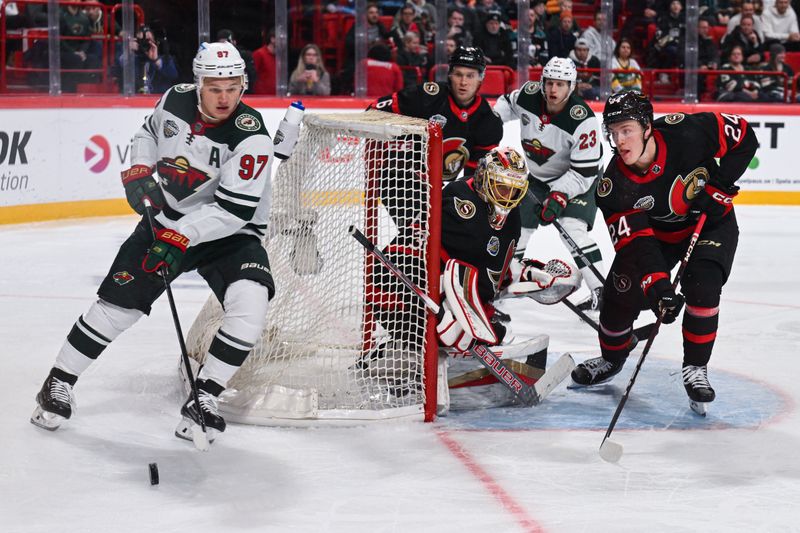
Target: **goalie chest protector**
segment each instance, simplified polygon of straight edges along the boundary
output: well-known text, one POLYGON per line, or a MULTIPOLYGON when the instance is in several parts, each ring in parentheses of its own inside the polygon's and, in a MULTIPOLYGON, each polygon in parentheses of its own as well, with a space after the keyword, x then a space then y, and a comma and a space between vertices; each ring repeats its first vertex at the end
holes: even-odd
POLYGON ((521 221, 518 209, 512 210, 501 230, 495 230, 489 225, 490 207, 477 193, 474 189, 473 179, 456 181, 449 184, 443 189, 442 220, 442 261, 452 258, 460 260, 473 266, 479 273, 478 284, 480 297, 486 303, 494 299, 505 276, 520 236, 521 221))

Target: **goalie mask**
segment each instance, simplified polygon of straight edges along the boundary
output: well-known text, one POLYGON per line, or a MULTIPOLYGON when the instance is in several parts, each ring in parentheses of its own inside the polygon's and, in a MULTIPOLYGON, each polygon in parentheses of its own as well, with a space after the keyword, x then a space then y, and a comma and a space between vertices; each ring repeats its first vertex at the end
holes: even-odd
POLYGON ((491 209, 489 217, 490 226, 497 231, 502 228, 511 210, 518 206, 524 197, 528 188, 527 171, 523 157, 514 149, 509 147, 494 148, 479 161, 475 174, 475 189, 479 196, 490 205, 491 209))
POLYGON ((239 101, 248 87, 248 79, 245 68, 245 63, 236 47, 231 42, 223 42, 207 43, 203 42, 200 46, 193 61, 192 68, 198 99, 198 109, 204 114, 200 108, 201 92, 205 78, 226 78, 241 77, 242 89, 239 95, 239 101))

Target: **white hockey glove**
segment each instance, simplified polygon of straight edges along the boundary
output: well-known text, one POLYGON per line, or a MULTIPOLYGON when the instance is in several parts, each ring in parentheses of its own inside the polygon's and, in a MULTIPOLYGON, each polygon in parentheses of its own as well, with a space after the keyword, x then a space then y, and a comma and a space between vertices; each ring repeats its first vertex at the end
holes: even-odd
POLYGON ((521 261, 513 260, 510 266, 512 281, 506 289, 504 297, 513 297, 528 296, 540 303, 550 305, 559 302, 571 294, 581 286, 582 276, 579 270, 573 265, 559 259, 553 259, 544 264, 537 260, 525 259, 521 261))
POLYGON ((304 108, 301 101, 295 101, 287 109, 286 115, 281 121, 273 140, 275 156, 279 159, 284 160, 289 158, 299 137, 300 127, 304 113, 304 108))
POLYGON ((454 346, 461 350, 467 350, 476 342, 480 342, 493 345, 499 341, 486 313, 478 292, 478 273, 474 267, 454 259, 449 259, 445 265, 442 284, 445 294, 445 298, 442 303, 443 315, 437 326, 437 331, 443 346, 454 346))

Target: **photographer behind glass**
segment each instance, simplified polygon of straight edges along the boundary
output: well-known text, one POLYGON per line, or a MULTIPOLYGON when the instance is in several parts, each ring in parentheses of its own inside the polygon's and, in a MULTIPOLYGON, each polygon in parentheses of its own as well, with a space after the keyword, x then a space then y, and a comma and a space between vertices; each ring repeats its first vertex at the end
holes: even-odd
MULTIPOLYGON (((165 37, 157 41, 154 33, 148 25, 142 25, 137 30, 133 38, 130 42, 131 57, 133 58, 135 67, 135 92, 145 94, 159 94, 163 93, 178 81, 178 71, 174 57, 169 53, 167 41, 165 37)), ((118 48, 117 61, 117 67, 115 75, 119 80, 121 85, 124 64, 122 51, 118 48)))

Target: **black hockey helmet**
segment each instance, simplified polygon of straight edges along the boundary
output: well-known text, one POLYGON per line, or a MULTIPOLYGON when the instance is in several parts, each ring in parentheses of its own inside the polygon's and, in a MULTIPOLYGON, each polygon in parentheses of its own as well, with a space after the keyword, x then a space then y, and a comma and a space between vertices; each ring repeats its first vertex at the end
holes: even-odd
POLYGON ((627 91, 609 96, 605 104, 603 115, 603 119, 605 127, 611 124, 628 120, 636 120, 646 129, 648 125, 653 122, 653 107, 649 99, 640 92, 636 91, 627 91))
POLYGON ((481 75, 484 73, 486 66, 486 61, 482 49, 478 47, 463 47, 459 46, 451 56, 449 60, 449 70, 451 73, 455 66, 462 66, 477 69, 481 75))

